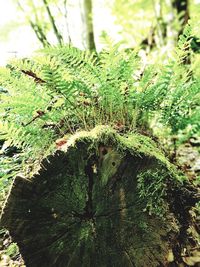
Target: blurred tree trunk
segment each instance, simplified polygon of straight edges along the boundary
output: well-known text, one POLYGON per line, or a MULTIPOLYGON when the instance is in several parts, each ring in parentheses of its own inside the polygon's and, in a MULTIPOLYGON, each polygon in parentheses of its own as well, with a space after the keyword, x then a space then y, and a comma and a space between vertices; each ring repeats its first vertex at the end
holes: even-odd
POLYGON ((156 20, 156 26, 155 42, 158 47, 163 47, 164 43, 165 43, 166 31, 166 26, 163 18, 162 5, 162 0, 154 0, 153 3, 154 9, 156 20))
POLYGON ((165 0, 165 2, 166 6, 169 11, 166 17, 167 18, 166 22, 167 48, 168 53, 171 54, 171 52, 174 48, 177 43, 178 38, 183 32, 183 30, 188 21, 189 17, 189 1, 187 0, 180 0, 182 1, 176 0, 165 0), (175 26, 178 22, 179 26, 178 31, 175 26))
POLYGON ((177 41, 177 31, 174 26, 174 24, 176 17, 174 10, 173 4, 171 0, 165 0, 165 3, 169 10, 169 14, 168 12, 167 17, 168 18, 166 22, 167 26, 166 28, 167 42, 167 46, 169 53, 173 50, 175 46, 177 41))
POLYGON ((160 48, 164 46, 166 44, 168 48, 167 50, 170 54, 171 52, 177 42, 178 36, 182 34, 184 28, 188 21, 189 17, 189 0, 165 0, 164 2, 160 0, 153 0, 153 6, 156 20, 156 24, 152 29, 148 37, 142 40, 141 45, 147 47, 148 47, 150 51, 154 46, 156 46, 160 48), (162 12, 162 6, 164 3, 167 7, 169 11, 168 15, 165 17, 168 19, 164 19, 162 12), (179 25, 179 29, 178 32, 175 26, 176 20, 176 16, 178 16, 179 25), (151 40, 150 42, 148 41, 151 40))
MULTIPOLYGON (((178 36, 180 36, 183 32, 185 26, 188 22, 190 16, 189 15, 189 0, 174 0, 173 3, 173 7, 176 9, 179 20, 180 25, 180 29, 178 33, 178 36)), ((191 63, 191 59, 190 46, 189 46, 185 48, 185 51, 187 51, 185 58, 184 58, 182 63, 185 65, 190 65, 191 63)), ((189 76, 190 78, 192 74, 192 71, 189 76)))
POLYGON ((179 17, 180 24, 180 28, 179 35, 182 34, 184 27, 187 23, 189 19, 189 0, 173 0, 172 4, 175 9, 176 9, 178 17, 179 17))
POLYGON ((64 12, 65 22, 67 35, 67 39, 69 44, 71 44, 71 38, 69 28, 68 17, 68 13, 67 2, 68 4, 67 0, 64 0, 63 4, 64 6, 64 12))
POLYGON ((86 35, 87 41, 86 39, 87 46, 89 50, 96 50, 95 42, 94 37, 93 19, 92 13, 92 0, 83 0, 84 14, 85 17, 84 20, 86 31, 86 35))

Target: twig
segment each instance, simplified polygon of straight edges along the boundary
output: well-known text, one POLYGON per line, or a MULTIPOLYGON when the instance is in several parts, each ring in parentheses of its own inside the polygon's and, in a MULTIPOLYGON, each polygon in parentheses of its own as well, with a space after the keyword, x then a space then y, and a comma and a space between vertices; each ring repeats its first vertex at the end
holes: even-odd
POLYGON ((25 124, 21 124, 25 127, 29 125, 37 119, 43 116, 44 114, 45 116, 45 112, 43 111, 38 110, 37 113, 37 115, 33 117, 30 121, 25 124))
POLYGON ((33 80, 37 83, 45 83, 45 81, 40 78, 34 73, 32 71, 28 71, 27 69, 27 71, 23 70, 21 70, 21 72, 35 79, 33 80))

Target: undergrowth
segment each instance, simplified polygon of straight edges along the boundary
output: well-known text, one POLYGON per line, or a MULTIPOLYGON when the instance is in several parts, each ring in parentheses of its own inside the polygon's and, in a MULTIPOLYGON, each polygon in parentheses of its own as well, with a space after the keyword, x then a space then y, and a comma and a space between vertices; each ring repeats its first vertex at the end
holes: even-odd
MULTIPOLYGON (((200 98, 200 76, 193 69, 192 64, 186 64, 186 59, 193 60, 193 53, 190 46, 192 40, 191 27, 189 24, 180 39, 175 56, 162 66, 157 64, 148 66, 140 74, 142 62, 136 51, 129 52, 120 49, 118 45, 110 45, 109 49, 97 54, 67 46, 49 48, 38 53, 30 59, 13 60, 6 68, 0 68, 0 84, 1 88, 0 99, 0 112, 1 116, 0 129, 1 139, 7 140, 3 147, 18 147, 21 151, 20 158, 21 162, 20 169, 24 163, 33 162, 42 158, 55 149, 55 141, 67 134, 72 134, 79 130, 89 130, 98 125, 109 125, 121 133, 139 132, 145 134, 151 132, 152 121, 160 130, 164 126, 168 128, 171 135, 174 135, 189 128, 191 132, 200 133, 200 108, 199 104, 200 98)), ((19 168, 13 163, 10 174, 1 171, 1 177, 11 177, 15 175, 19 168)), ((7 168, 8 162, 3 150, 1 160, 3 171, 7 168)))

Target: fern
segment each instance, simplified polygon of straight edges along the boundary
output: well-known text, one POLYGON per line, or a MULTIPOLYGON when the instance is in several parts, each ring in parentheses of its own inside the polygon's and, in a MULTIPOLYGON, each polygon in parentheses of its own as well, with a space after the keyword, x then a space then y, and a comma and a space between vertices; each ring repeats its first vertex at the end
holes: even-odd
POLYGON ((55 146, 55 140, 66 134, 75 132, 79 129, 90 129, 99 124, 108 124, 120 131, 126 132, 131 131, 149 130, 153 121, 160 125, 166 125, 174 135, 179 131, 192 127, 193 131, 199 132, 199 102, 200 98, 199 91, 200 81, 198 75, 193 75, 191 68, 183 64, 183 60, 188 52, 191 36, 190 26, 188 26, 180 40, 175 59, 162 66, 150 65, 141 73, 141 78, 136 75, 141 69, 139 58, 136 51, 129 51, 121 50, 118 45, 109 45, 109 51, 105 50, 98 54, 69 47, 49 48, 30 59, 15 60, 5 68, 0 68, 0 85, 3 89, 0 94, 0 111, 1 117, 0 132, 11 145, 21 148, 24 153, 23 157, 25 161, 29 158, 33 159, 43 157, 45 153, 49 153, 55 146))

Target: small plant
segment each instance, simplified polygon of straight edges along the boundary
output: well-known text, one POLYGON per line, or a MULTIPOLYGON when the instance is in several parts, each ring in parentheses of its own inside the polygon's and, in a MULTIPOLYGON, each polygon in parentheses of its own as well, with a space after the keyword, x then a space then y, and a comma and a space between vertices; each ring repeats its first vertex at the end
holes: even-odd
POLYGON ((11 257, 16 257, 17 255, 18 253, 19 255, 19 249, 16 243, 11 243, 8 247, 5 252, 5 254, 11 257))
POLYGON ((165 203, 164 199, 166 195, 166 188, 163 187, 163 185, 168 174, 167 170, 163 169, 164 170, 158 170, 154 169, 156 170, 148 170, 138 175, 137 178, 138 183, 137 186, 139 194, 139 198, 140 197, 142 202, 146 203, 146 206, 145 211, 148 211, 149 215, 154 214, 161 216, 165 213, 166 209, 165 204, 166 206, 166 201, 165 203))

